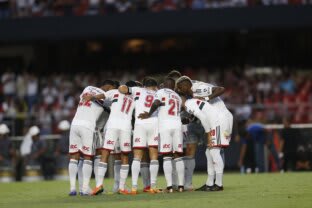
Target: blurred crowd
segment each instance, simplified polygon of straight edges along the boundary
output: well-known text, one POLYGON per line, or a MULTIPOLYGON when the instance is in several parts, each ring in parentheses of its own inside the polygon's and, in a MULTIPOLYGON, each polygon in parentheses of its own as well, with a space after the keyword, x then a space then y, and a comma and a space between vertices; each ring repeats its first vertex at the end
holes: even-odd
POLYGON ((273 5, 285 5, 289 4, 293 5, 300 4, 311 4, 312 0, 0 0, 0 18, 15 17, 61 16, 69 16, 76 15, 74 16, 93 15, 101 15, 111 13, 138 12, 147 12, 145 11, 154 12, 169 11, 180 10, 199 10, 213 8, 236 7, 241 7, 262 5, 266 6, 273 5))
MULTIPOLYGON (((11 131, 11 135, 16 136, 24 135, 25 129, 34 124, 40 124, 41 134, 52 134, 57 133, 57 126, 58 122, 65 119, 70 121, 73 117, 77 106, 78 98, 82 90, 88 85, 99 86, 104 79, 113 79, 124 83, 129 80, 142 80, 144 76, 150 75, 147 70, 142 69, 134 73, 128 72, 121 70, 109 70, 98 73, 85 73, 81 72, 73 74, 59 73, 42 76, 27 72, 18 73, 8 70, 1 74, 0 93, 0 123, 4 122, 9 125, 11 131)), ((181 69, 181 72, 195 79, 226 87, 226 91, 223 98, 228 107, 233 113, 237 120, 245 120, 249 119, 255 109, 261 109, 263 116, 263 123, 282 123, 282 119, 286 116, 291 118, 291 123, 312 123, 312 75, 310 71, 296 72, 288 72, 280 69, 247 67, 243 70, 237 70, 231 69, 211 71, 205 68, 187 68, 181 69)), ((161 77, 161 74, 155 74, 156 77, 161 77)))

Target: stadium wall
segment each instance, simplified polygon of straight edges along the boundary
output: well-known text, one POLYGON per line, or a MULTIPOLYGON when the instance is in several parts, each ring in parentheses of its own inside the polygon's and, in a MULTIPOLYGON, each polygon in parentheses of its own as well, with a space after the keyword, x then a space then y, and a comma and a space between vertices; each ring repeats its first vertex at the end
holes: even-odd
POLYGON ((21 41, 44 40, 85 39, 86 38, 103 38, 143 36, 172 35, 181 35, 186 34, 220 32, 248 30, 255 30, 272 29, 276 30, 285 29, 312 29, 312 6, 305 5, 303 6, 282 6, 243 8, 237 8, 215 9, 200 11, 184 11, 153 13, 130 13, 99 16, 71 17, 50 17, 0 20, 0 41, 21 41))

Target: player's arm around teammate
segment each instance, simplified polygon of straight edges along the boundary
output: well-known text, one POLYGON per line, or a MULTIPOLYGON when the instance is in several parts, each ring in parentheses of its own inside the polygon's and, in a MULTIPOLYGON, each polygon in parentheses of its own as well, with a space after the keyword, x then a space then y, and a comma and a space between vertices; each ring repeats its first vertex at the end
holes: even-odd
POLYGON ((135 105, 135 120, 133 140, 133 151, 134 157, 132 165, 132 194, 137 194, 137 183, 140 170, 141 161, 143 158, 145 148, 148 149, 149 156, 151 161, 150 166, 150 173, 151 187, 150 192, 156 193, 160 191, 156 188, 156 184, 159 166, 158 157, 158 121, 156 116, 154 113, 157 107, 153 106, 154 97, 157 89, 157 81, 152 78, 149 78, 144 80, 144 88, 134 87, 130 88, 124 85, 119 87, 119 92, 126 94, 128 93, 134 95, 135 105), (149 117, 151 118, 143 120, 139 117, 140 114, 150 110, 152 107, 153 109, 149 117))

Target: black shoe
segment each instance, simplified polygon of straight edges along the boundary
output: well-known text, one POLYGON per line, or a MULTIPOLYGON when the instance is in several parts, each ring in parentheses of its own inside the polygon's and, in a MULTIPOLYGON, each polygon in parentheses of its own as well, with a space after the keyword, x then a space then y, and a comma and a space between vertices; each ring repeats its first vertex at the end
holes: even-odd
POLYGON ((212 188, 211 192, 212 191, 223 191, 224 190, 223 186, 219 186, 215 184, 212 188))
POLYGON ((204 185, 199 188, 195 189, 195 191, 205 191, 207 186, 205 183, 204 185))
POLYGON ((204 191, 209 192, 210 191, 214 191, 214 186, 207 186, 206 184, 206 187, 204 191))
POLYGON ((173 189, 172 186, 170 186, 166 188, 166 192, 169 193, 173 193, 173 189))

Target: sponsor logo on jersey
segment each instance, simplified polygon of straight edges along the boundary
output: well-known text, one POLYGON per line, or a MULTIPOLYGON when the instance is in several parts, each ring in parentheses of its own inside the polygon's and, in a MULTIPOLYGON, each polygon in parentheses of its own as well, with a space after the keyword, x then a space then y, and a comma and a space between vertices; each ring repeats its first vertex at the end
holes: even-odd
POLYGON ((140 138, 135 138, 135 142, 138 143, 140 142, 140 138))
POLYGON ((110 140, 108 140, 107 143, 109 145, 114 145, 114 141, 110 140))
POLYGON ((182 144, 178 144, 178 148, 182 148, 182 144))
POLYGON ((157 135, 154 139, 154 141, 159 141, 159 137, 157 135))
POLYGON ((165 149, 169 149, 170 148, 170 144, 164 144, 163 147, 165 149))
POLYGON ((124 143, 125 148, 126 147, 130 147, 130 143, 124 143))
POLYGON ((71 146, 70 144, 70 149, 76 149, 77 148, 77 144, 72 144, 71 146))
POLYGON ((90 147, 83 146, 82 149, 86 151, 89 151, 90 147))

